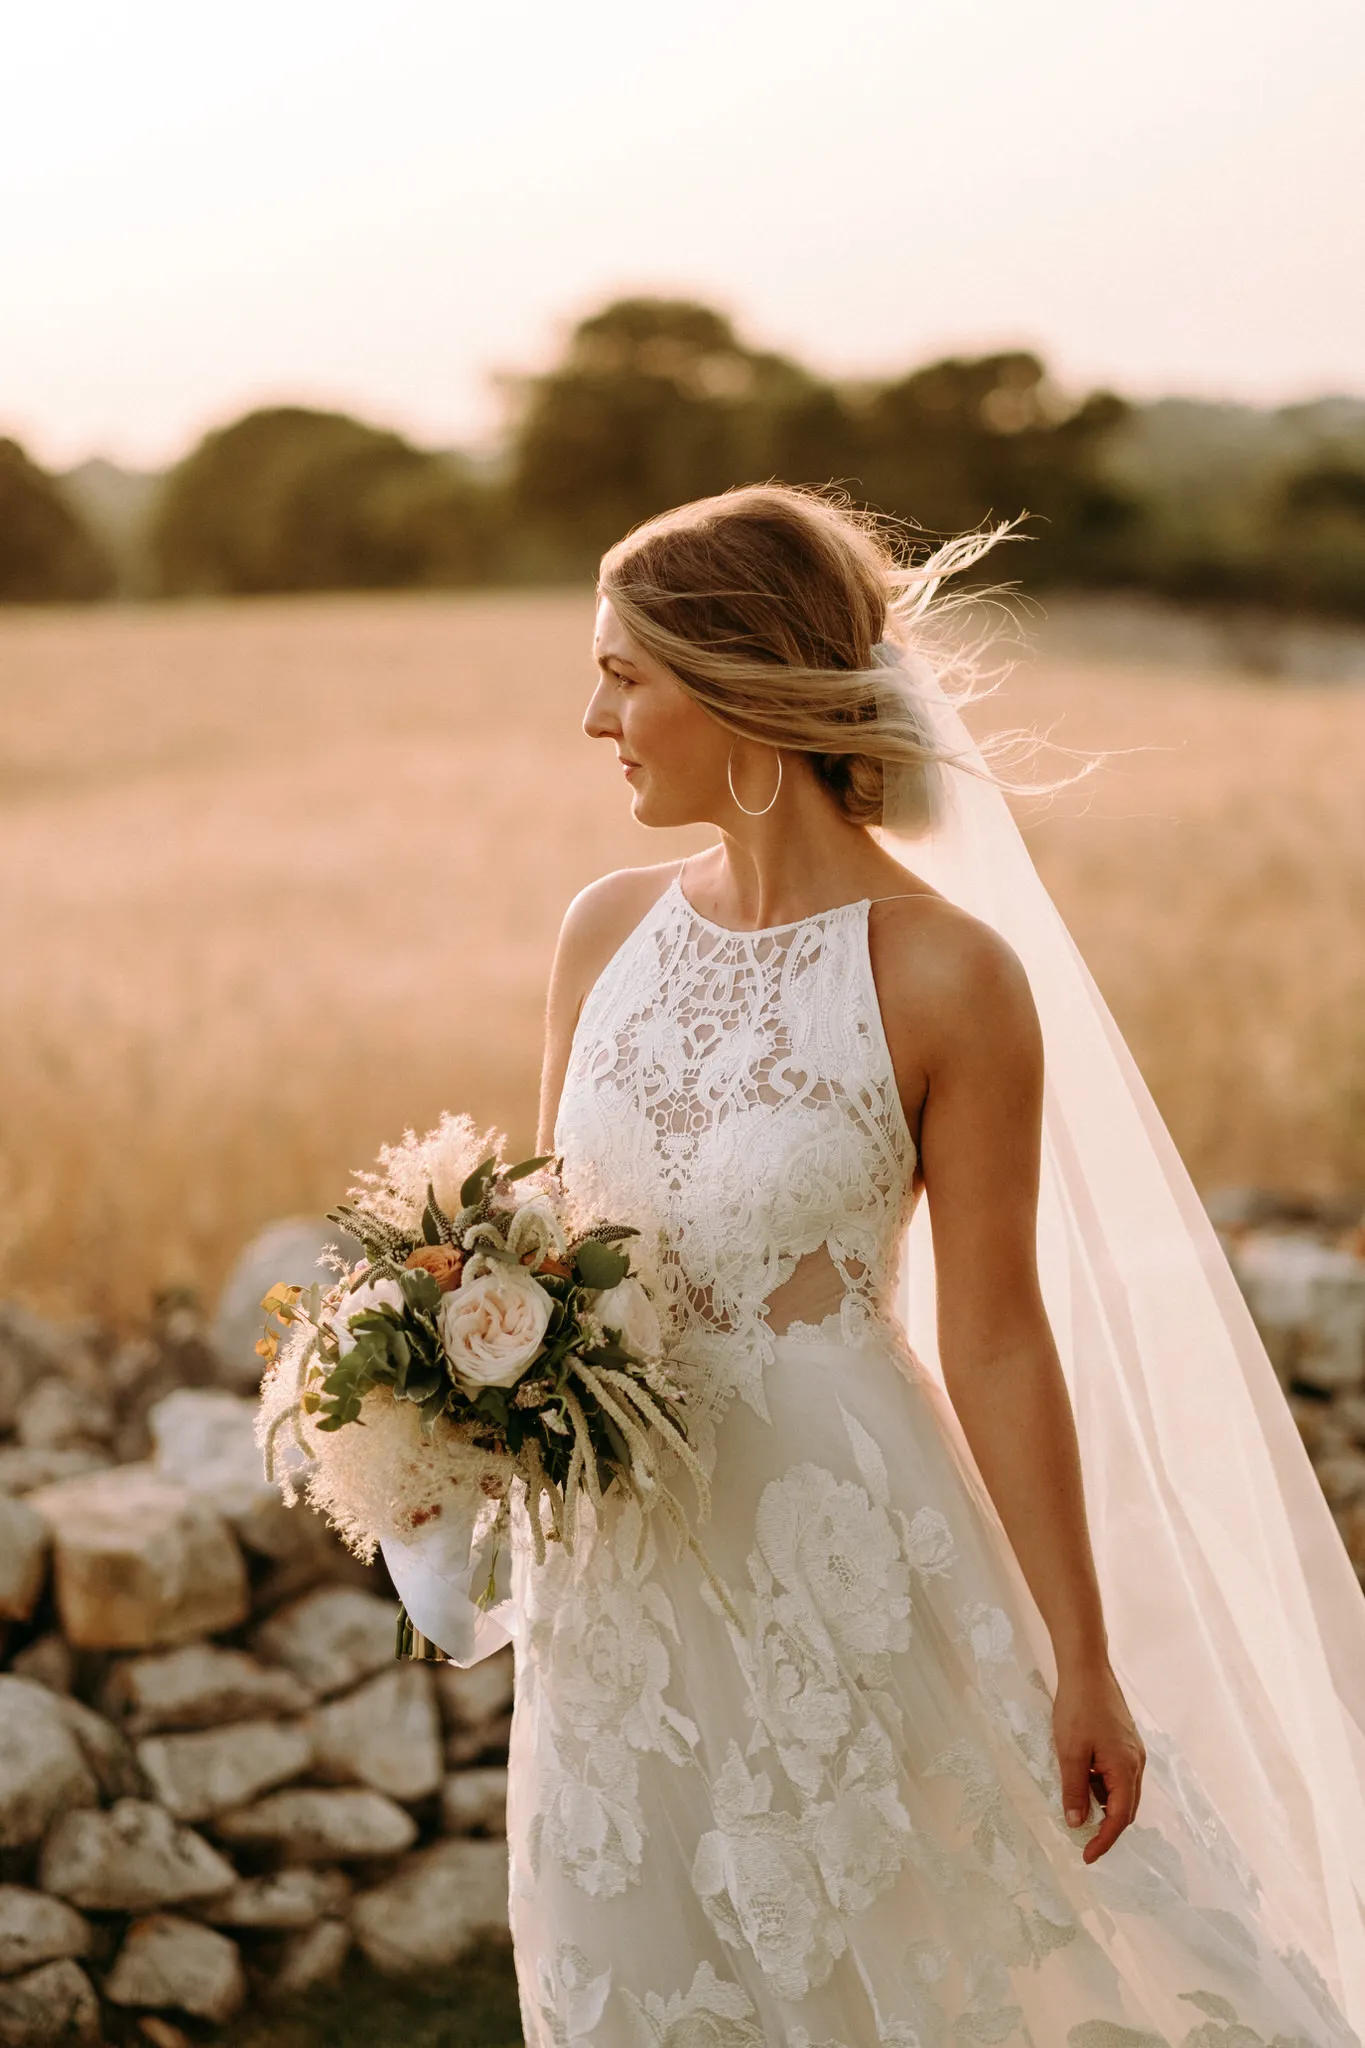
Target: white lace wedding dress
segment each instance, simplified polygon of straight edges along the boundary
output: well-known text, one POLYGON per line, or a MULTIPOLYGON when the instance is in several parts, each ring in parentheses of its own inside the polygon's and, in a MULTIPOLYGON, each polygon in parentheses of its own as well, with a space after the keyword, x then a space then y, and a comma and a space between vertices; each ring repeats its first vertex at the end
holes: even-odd
POLYGON ((943 1392, 908 1350, 890 1307, 916 1156, 897 1093, 870 965, 865 900, 767 931, 733 933, 699 916, 675 878, 614 956, 588 997, 575 1036, 555 1137, 570 1185, 595 1208, 658 1231, 681 1372, 714 1491, 713 1515, 696 1533, 742 1627, 729 1620, 693 1554, 610 1495, 597 1527, 538 1569, 516 1545, 517 1679, 510 1775, 511 1912, 526 2041, 546 2048, 945 2048, 982 2043, 1069 2048, 1342 2048, 1356 2040, 1313 1968, 1262 1921, 1256 1876, 1158 1729, 1143 1727, 1150 1759, 1139 1819, 1093 1867, 1080 1854, 1092 1830, 1065 1827, 1051 1733, 1047 1638, 943 1392))

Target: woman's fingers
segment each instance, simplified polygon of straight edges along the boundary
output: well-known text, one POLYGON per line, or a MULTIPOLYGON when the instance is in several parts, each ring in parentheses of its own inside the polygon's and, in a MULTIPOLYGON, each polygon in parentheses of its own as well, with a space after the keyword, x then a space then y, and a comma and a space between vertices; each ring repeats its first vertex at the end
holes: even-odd
POLYGON ((1068 1826, 1079 1827, 1085 1822, 1089 1812, 1091 1796, 1092 1748, 1088 1743, 1083 1746, 1070 1747, 1064 1752, 1059 1752, 1063 1810, 1068 1826))
POLYGON ((1135 1817, 1140 1793, 1142 1763, 1139 1756, 1125 1756, 1097 1770, 1102 1788, 1096 1794, 1104 1808, 1104 1820, 1083 1850, 1083 1859, 1088 1865, 1107 1852, 1135 1817))

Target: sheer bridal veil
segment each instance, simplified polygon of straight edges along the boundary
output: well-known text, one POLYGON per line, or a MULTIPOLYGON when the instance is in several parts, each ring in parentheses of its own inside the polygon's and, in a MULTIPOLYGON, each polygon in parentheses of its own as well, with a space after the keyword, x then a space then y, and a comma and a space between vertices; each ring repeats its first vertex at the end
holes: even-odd
MULTIPOLYGON (((1116 1672, 1138 1720, 1186 1760, 1259 1881, 1268 1926, 1315 1965, 1355 2029, 1365 2035, 1365 1601, 1269 1361, 1212 1227, 1135 1064, 1036 870, 1000 789, 981 775, 944 766, 887 769, 882 841, 905 866, 1003 935, 1024 963, 1042 1023, 1046 1076, 1038 1244, 1042 1286, 1077 1417, 1087 1499, 1116 1672)), ((986 765, 927 657, 882 641, 877 651, 937 748, 979 769, 986 765)), ((930 1220, 922 1202, 906 1236, 900 1310, 912 1348, 938 1374, 930 1220)))

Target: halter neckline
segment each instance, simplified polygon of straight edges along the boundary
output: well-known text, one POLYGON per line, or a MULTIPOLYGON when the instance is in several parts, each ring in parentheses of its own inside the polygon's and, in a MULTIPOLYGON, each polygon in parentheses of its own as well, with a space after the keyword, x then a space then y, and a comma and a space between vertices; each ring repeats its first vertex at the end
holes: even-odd
POLYGON ((763 927, 745 928, 728 927, 709 918, 697 909, 682 887, 684 861, 670 882, 670 892, 675 894, 682 907, 704 928, 722 937, 753 939, 776 936, 798 930, 808 924, 844 913, 869 909, 874 902, 901 900, 921 892, 906 891, 897 895, 875 898, 865 897, 830 906, 797 919, 763 927))
POLYGON ((765 927, 743 928, 727 927, 707 917, 696 908, 683 890, 680 871, 673 879, 671 887, 688 913, 700 924, 716 934, 729 938, 751 939, 778 935, 799 929, 804 925, 847 911, 861 909, 872 901, 867 898, 832 906, 800 918, 765 927))

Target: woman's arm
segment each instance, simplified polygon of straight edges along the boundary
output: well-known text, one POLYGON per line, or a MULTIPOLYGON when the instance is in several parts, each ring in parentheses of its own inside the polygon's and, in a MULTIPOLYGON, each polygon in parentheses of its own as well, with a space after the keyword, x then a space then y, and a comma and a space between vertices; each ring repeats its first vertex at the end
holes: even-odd
POLYGON ((1036 1226, 1041 1144, 1043 1060, 1038 1020, 1024 970, 1008 946, 984 927, 942 906, 930 916, 929 945, 915 944, 914 1028, 921 1063, 920 1168, 930 1208, 936 1275, 939 1350, 947 1392, 1052 1641, 1059 1675, 1053 1722, 1067 1816, 1088 1811, 1091 1772, 1104 1781, 1105 1821, 1085 1850, 1087 1862, 1104 1853, 1134 1816, 1146 1756, 1110 1666, 1102 1606, 1085 1513, 1078 1443, 1071 1404, 1041 1294, 1036 1265, 1036 1226))

